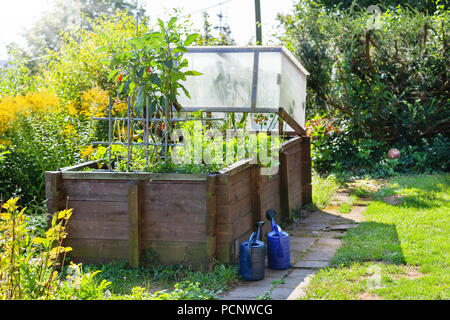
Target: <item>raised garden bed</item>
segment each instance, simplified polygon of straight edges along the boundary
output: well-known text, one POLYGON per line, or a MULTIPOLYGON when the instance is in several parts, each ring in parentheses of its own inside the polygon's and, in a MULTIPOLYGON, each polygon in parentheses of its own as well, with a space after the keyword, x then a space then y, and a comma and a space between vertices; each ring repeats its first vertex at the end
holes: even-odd
MULTIPOLYGON (((310 139, 306 137, 296 137, 284 143, 280 151, 280 164, 278 172, 271 176, 261 175, 261 168, 247 160, 237 163, 214 174, 175 174, 96 172, 80 171, 91 163, 46 173, 47 210, 51 214, 66 207, 74 209, 69 223, 68 236, 65 245, 74 248, 69 257, 75 262, 92 263, 106 263, 111 261, 128 259, 130 266, 138 266, 141 262, 142 253, 149 249, 156 253, 160 264, 181 264, 209 268, 215 259, 227 263, 235 262, 239 256, 239 243, 248 239, 256 221, 264 220, 266 210, 273 209, 280 213, 277 219, 288 218, 293 210, 311 202, 311 172, 310 139)), ((264 232, 269 232, 269 224, 265 224, 264 232)))

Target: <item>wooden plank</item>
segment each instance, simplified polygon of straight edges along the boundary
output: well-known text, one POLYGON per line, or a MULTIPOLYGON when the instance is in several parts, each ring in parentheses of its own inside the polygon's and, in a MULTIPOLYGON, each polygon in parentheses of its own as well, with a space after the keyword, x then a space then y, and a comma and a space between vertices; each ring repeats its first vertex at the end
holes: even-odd
POLYGON ((95 201, 77 201, 69 200, 68 204, 69 208, 73 208, 73 214, 70 221, 75 220, 80 220, 88 222, 90 221, 119 222, 124 222, 128 223, 128 202, 95 201))
POLYGON ((99 263, 103 259, 128 259, 128 240, 112 240, 90 239, 81 239, 69 238, 65 240, 64 245, 72 248, 73 250, 68 255, 72 258, 91 258, 98 259, 99 263))
POLYGON ((236 220, 232 223, 232 238, 235 239, 239 237, 243 234, 253 230, 253 216, 251 212, 250 212, 245 215, 241 216, 238 216, 236 220))
POLYGON ((57 212, 65 208, 64 203, 66 199, 66 193, 64 187, 62 176, 61 172, 45 172, 45 178, 46 202, 46 206, 48 215, 47 224, 50 228, 53 215, 57 212))
POLYGON ((189 174, 167 173, 146 173, 124 172, 78 172, 66 171, 62 173, 64 179, 87 180, 127 180, 125 181, 134 180, 141 180, 164 181, 206 181, 208 174, 189 174))
POLYGON ((251 178, 251 167, 253 166, 248 166, 247 168, 239 172, 232 174, 229 179, 229 184, 231 188, 239 184, 243 181, 247 180, 251 178))
POLYGON ((142 241, 163 241, 184 242, 188 243, 195 242, 205 242, 207 237, 205 232, 206 226, 205 222, 198 224, 193 224, 185 220, 183 225, 182 223, 176 225, 172 224, 144 225, 142 227, 142 241))
POLYGON ((72 201, 100 201, 123 202, 128 202, 128 192, 127 183, 124 181, 113 181, 91 180, 64 180, 64 185, 66 189, 66 192, 72 201))
POLYGON ((290 213, 291 207, 290 203, 289 176, 289 158, 284 152, 280 152, 280 195, 281 213, 281 217, 286 219, 290 219, 290 213))
POLYGON ((302 128, 300 124, 299 124, 281 107, 280 106, 278 114, 280 118, 281 118, 297 133, 302 136, 306 136, 306 131, 302 128))
POLYGON ((238 218, 239 220, 239 217, 245 216, 252 213, 252 200, 250 196, 246 197, 246 198, 242 199, 230 207, 231 219, 231 223, 235 223, 238 218))
POLYGON ((234 175, 239 173, 244 170, 245 170, 251 166, 250 161, 252 160, 248 159, 244 159, 244 160, 239 161, 219 171, 219 174, 222 175, 234 175))
POLYGON ((149 202, 157 200, 162 201, 170 201, 172 202, 193 200, 194 201, 205 201, 206 187, 206 182, 177 183, 173 182, 172 183, 164 182, 156 182, 154 181, 150 182, 144 181, 146 182, 142 182, 142 189, 145 201, 149 202))
POLYGON ((89 162, 83 163, 69 167, 65 167, 60 169, 61 172, 76 171, 78 171, 85 168, 98 168, 98 161, 91 161, 89 162))
POLYGON ((160 241, 143 241, 142 245, 144 250, 150 249, 157 254, 158 262, 164 265, 184 264, 196 267, 205 267, 206 249, 206 243, 204 242, 195 243, 191 242, 182 242, 160 241))
POLYGON ((135 268, 139 267, 140 262, 141 244, 140 234, 141 212, 140 200, 139 191, 139 181, 129 181, 128 184, 128 200, 129 222, 129 264, 131 268, 135 268))
POLYGON ((251 191, 252 211, 253 219, 252 223, 255 224, 262 220, 266 220, 263 216, 262 207, 262 194, 261 173, 261 169, 257 166, 252 166, 251 171, 251 191))
POLYGON ((87 239, 98 240, 128 240, 129 236, 129 226, 128 222, 97 221, 95 220, 81 220, 71 219, 68 224, 68 230, 69 238, 87 239))

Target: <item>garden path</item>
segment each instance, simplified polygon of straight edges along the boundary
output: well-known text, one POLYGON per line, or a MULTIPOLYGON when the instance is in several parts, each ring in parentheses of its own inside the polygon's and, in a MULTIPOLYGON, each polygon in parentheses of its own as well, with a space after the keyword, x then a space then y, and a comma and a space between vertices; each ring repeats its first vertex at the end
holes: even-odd
POLYGON ((264 279, 259 281, 248 281, 240 280, 237 286, 224 294, 220 299, 224 300, 295 300, 301 298, 304 294, 304 289, 312 277, 319 269, 327 267, 341 243, 341 239, 347 230, 358 225, 363 219, 362 213, 366 206, 353 206, 351 212, 346 214, 339 213, 336 206, 330 206, 322 210, 313 212, 302 210, 300 216, 295 222, 285 229, 290 235, 291 263, 292 267, 286 270, 273 270, 266 267, 264 279))

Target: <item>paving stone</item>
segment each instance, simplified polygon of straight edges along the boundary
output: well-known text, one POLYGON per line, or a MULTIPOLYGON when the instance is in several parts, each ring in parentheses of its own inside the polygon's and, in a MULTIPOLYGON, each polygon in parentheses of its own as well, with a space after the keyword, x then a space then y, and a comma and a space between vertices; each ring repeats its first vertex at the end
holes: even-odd
POLYGON ((303 260, 308 261, 306 260, 317 261, 330 261, 331 259, 334 255, 336 251, 337 250, 327 248, 325 247, 315 247, 303 257, 303 260))
POLYGON ((339 248, 341 244, 341 240, 332 238, 323 237, 323 238, 318 239, 316 243, 316 246, 323 247, 321 246, 326 246, 330 248, 335 248, 335 249, 339 248))
POLYGON ((312 269, 318 269, 327 267, 330 264, 326 261, 316 261, 308 260, 299 261, 299 262, 293 266, 293 268, 312 269))
POLYGON ((311 274, 304 279, 304 281, 299 284, 291 293, 286 300, 296 300, 304 296, 305 294, 305 289, 308 285, 313 277, 314 274, 311 274))
POLYGON ((337 231, 343 231, 347 230, 351 228, 355 228, 358 227, 358 224, 344 224, 342 225, 334 225, 329 227, 330 230, 337 231))
POLYGON ((293 290, 294 289, 288 288, 278 287, 274 289, 270 295, 273 301, 274 300, 285 300, 289 297, 293 290))
POLYGON ((297 251, 304 252, 314 244, 317 240, 317 238, 311 237, 291 237, 290 240, 290 247, 291 251, 297 251))
POLYGON ((328 225, 324 223, 314 224, 316 223, 303 223, 298 227, 303 231, 317 231, 324 230, 328 225))

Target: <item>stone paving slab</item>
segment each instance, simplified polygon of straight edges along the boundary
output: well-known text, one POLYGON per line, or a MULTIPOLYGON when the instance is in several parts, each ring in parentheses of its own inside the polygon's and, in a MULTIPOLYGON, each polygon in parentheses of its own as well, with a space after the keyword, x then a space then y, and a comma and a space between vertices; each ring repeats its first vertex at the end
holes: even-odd
POLYGON ((316 247, 309 251, 303 258, 303 260, 308 261, 330 261, 333 256, 334 256, 336 249, 334 248, 322 247, 324 248, 316 247))
POLYGON ((318 231, 323 230, 329 225, 325 223, 302 223, 297 227, 299 228, 303 231, 318 231))
POLYGON ((340 225, 334 225, 329 227, 330 230, 337 231, 345 231, 351 228, 355 228, 358 227, 358 224, 344 224, 340 225))
POLYGON ((304 252, 312 246, 317 240, 317 238, 311 237, 291 237, 290 240, 290 245, 291 251, 304 252))
POLYGON ((265 278, 260 281, 239 281, 237 287, 224 294, 220 299, 227 300, 254 300, 267 294, 272 300, 293 300, 301 298, 305 293, 305 289, 317 270, 328 267, 330 261, 341 244, 341 239, 349 228, 353 228, 358 226, 356 222, 363 221, 362 211, 365 210, 358 207, 349 214, 343 216, 332 208, 317 212, 305 212, 301 219, 286 229, 290 235, 291 260, 292 266, 289 270, 273 270, 266 267, 265 274, 265 278), (274 287, 273 280, 277 282, 274 287), (283 282, 277 281, 283 279, 283 282))
POLYGON ((293 266, 294 268, 311 269, 318 269, 327 267, 330 264, 326 261, 311 261, 313 260, 306 261, 302 260, 293 266))

